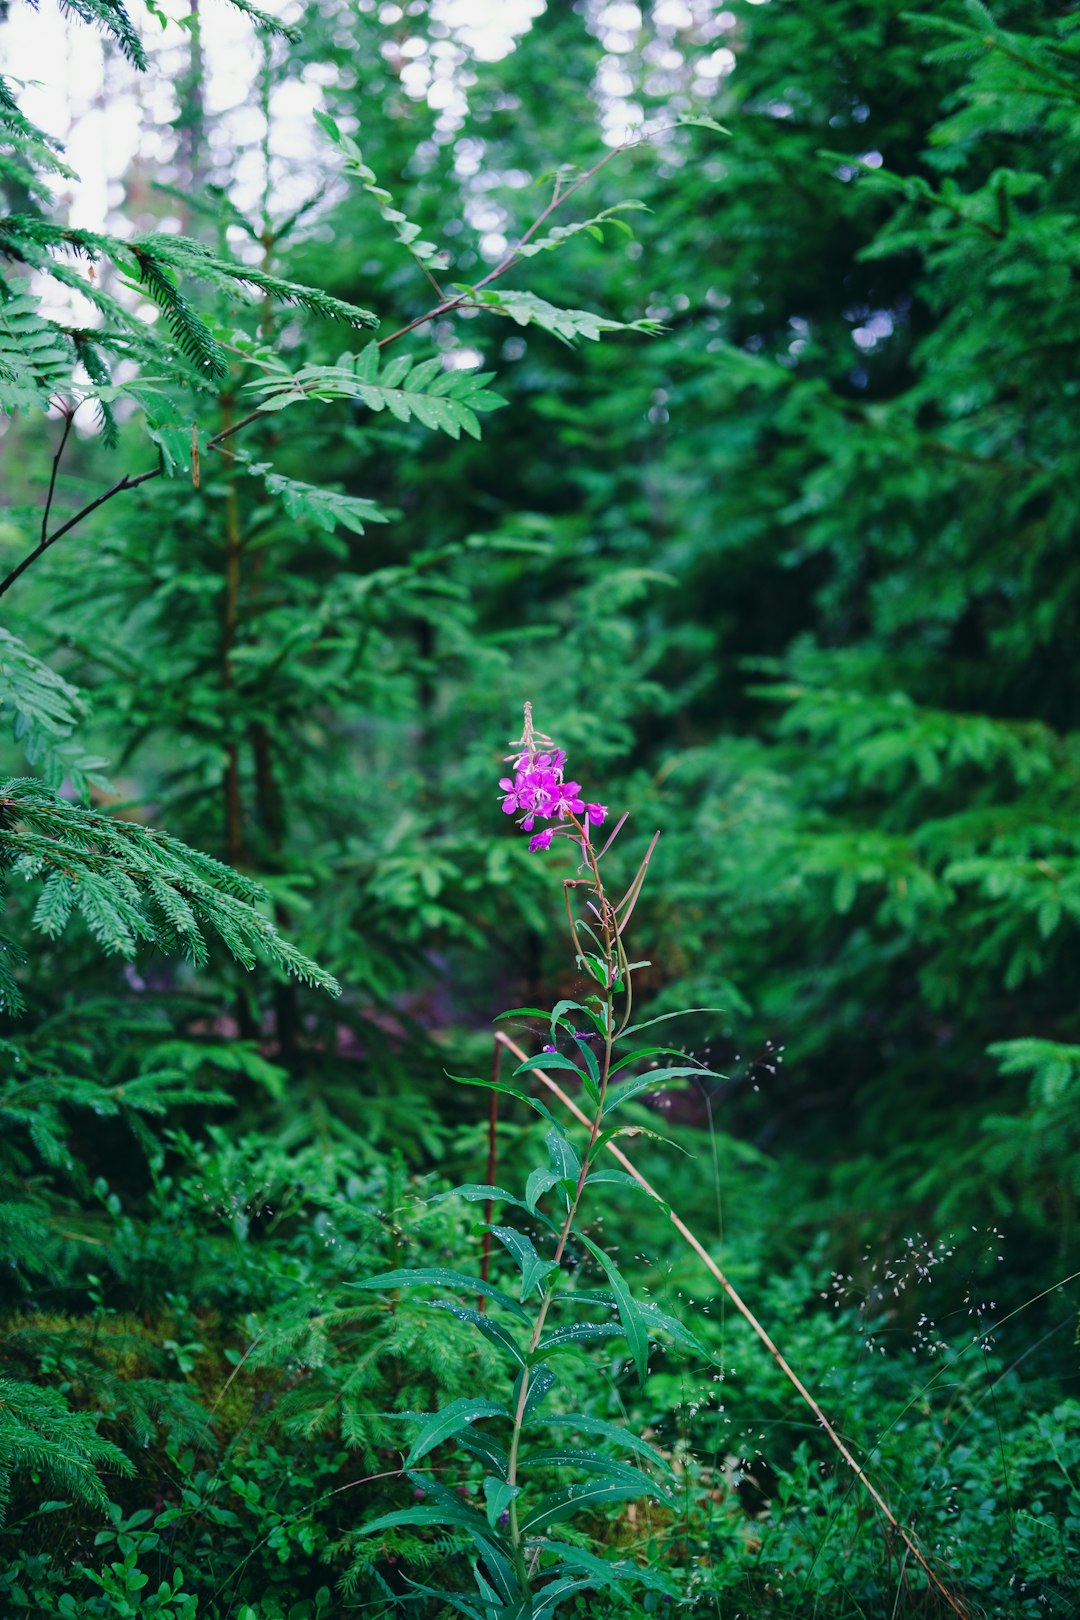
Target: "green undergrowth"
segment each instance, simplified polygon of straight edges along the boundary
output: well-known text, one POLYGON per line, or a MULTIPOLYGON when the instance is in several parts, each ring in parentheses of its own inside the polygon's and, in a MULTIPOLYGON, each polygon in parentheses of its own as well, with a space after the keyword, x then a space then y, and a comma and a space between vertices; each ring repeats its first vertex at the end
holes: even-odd
MULTIPOLYGON (((436 1197, 450 1182, 407 1174, 391 1159, 349 1167, 347 1154, 283 1156, 271 1137, 216 1130, 203 1142, 169 1131, 151 1176, 123 1198, 101 1189, 101 1216, 49 1278, 8 1289, 0 1376, 54 1392, 127 1461, 128 1471, 100 1474, 110 1506, 74 1501, 50 1461, 14 1474, 0 1581, 4 1614, 161 1615, 297 1620, 329 1614, 396 1612, 385 1591, 407 1592, 404 1570, 451 1581, 464 1549, 453 1531, 395 1530, 357 1541, 353 1532, 371 1512, 415 1501, 415 1487, 401 1474, 410 1411, 427 1411, 484 1387, 495 1374, 495 1351, 407 1290, 390 1308, 349 1284, 415 1259, 475 1271, 482 1241, 475 1206, 436 1197)), ((675 1131, 692 1156, 669 1164, 669 1197, 691 1217, 903 1522, 915 1528, 936 1569, 989 1616, 1073 1613, 1080 1506, 1080 1401, 1056 1393, 1044 1339, 1072 1332, 1065 1313, 1034 1304, 1000 1327, 987 1233, 884 1251, 870 1245, 853 1275, 830 1271, 824 1241, 793 1265, 726 1199, 730 1238, 720 1244, 710 1181, 749 1179, 726 1144, 675 1131)), ((600 1391, 576 1390, 570 1363, 557 1402, 644 1434, 675 1470, 670 1504, 638 1503, 586 1527, 605 1536, 609 1556, 631 1558, 668 1579, 679 1598, 645 1590, 630 1607, 594 1596, 581 1614, 866 1615, 903 1595, 904 1614, 938 1613, 896 1540, 767 1353, 651 1204, 599 1210, 590 1230, 642 1278, 645 1297, 689 1323, 706 1353, 673 1359, 655 1346, 640 1390, 621 1348, 603 1356, 600 1391)), ((746 1207, 780 1196, 785 1171, 760 1160, 746 1207)), ((582 1250, 570 1256, 573 1288, 596 1286, 595 1264, 582 1250)), ((480 1458, 464 1494, 479 1491, 480 1458)), ((435 1619, 437 1604, 407 1610, 435 1619)))

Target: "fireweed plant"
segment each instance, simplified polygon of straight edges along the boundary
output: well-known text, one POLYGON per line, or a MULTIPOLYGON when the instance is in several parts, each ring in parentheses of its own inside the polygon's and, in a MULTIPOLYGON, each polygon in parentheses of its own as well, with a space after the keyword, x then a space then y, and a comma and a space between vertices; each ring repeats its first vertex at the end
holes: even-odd
POLYGON ((654 836, 630 884, 617 903, 607 893, 602 865, 626 819, 624 815, 599 847, 593 835, 607 819, 607 807, 584 799, 579 784, 565 779, 566 756, 534 728, 527 704, 524 732, 509 760, 513 773, 500 781, 504 813, 514 815, 536 853, 566 838, 581 856, 576 876, 564 879, 567 918, 577 966, 593 989, 580 1001, 561 999, 552 1009, 516 1008, 501 1017, 543 1019, 543 1049, 519 1064, 509 1080, 466 1080, 520 1098, 544 1119, 547 1161, 533 1169, 520 1196, 490 1183, 461 1185, 448 1194, 514 1212, 538 1237, 490 1218, 484 1225, 520 1273, 511 1293, 479 1277, 440 1267, 396 1270, 360 1282, 371 1289, 431 1288, 451 1295, 430 1301, 484 1335, 507 1360, 507 1397, 462 1397, 432 1414, 404 1414, 418 1426, 403 1464, 416 1504, 380 1515, 361 1528, 364 1536, 404 1525, 430 1525, 462 1532, 477 1592, 448 1591, 408 1581, 415 1595, 437 1597, 473 1620, 546 1620, 572 1595, 586 1590, 622 1592, 635 1583, 669 1591, 665 1577, 622 1558, 614 1560, 559 1538, 557 1527, 581 1513, 593 1518, 608 1504, 648 1496, 669 1504, 674 1472, 664 1455, 628 1429, 580 1411, 557 1410, 555 1360, 568 1354, 584 1358, 596 1343, 622 1337, 639 1380, 645 1381, 651 1341, 662 1338, 706 1354, 681 1323, 634 1296, 620 1269, 582 1224, 587 1192, 599 1185, 641 1190, 631 1175, 600 1162, 604 1147, 629 1129, 617 1116, 625 1103, 670 1081, 713 1072, 666 1047, 632 1045, 643 1024, 631 1025, 633 971, 645 964, 627 959, 626 934, 659 834, 654 836), (571 1070, 592 1115, 585 1144, 576 1146, 545 1104, 525 1090, 533 1070, 571 1070), (608 1285, 600 1290, 569 1286, 568 1244, 595 1260, 608 1285), (457 1489, 436 1476, 449 1472, 431 1454, 452 1444, 459 1455, 457 1489), (641 1069, 658 1058, 678 1055, 680 1064, 641 1069))
MULTIPOLYGON (((609 813, 565 776, 567 756, 533 726, 531 705, 525 704, 524 731, 507 760, 512 773, 499 779, 503 813, 514 816, 534 854, 549 850, 556 838, 567 839, 580 855, 575 875, 563 880, 566 914, 577 967, 591 989, 583 1000, 560 999, 551 1010, 520 1006, 499 1017, 541 1019, 542 1049, 529 1058, 500 1030, 491 1079, 456 1077, 492 1093, 488 1182, 463 1184, 440 1196, 484 1204, 484 1257, 479 1276, 440 1266, 391 1270, 356 1284, 392 1295, 404 1287, 441 1291, 429 1304, 473 1328, 506 1358, 509 1394, 459 1397, 434 1413, 391 1413, 416 1428, 399 1474, 413 1486, 413 1504, 378 1516, 359 1529, 360 1538, 400 1528, 428 1525, 452 1534, 468 1555, 476 1593, 427 1585, 395 1570, 414 1598, 434 1598, 473 1620, 549 1620, 567 1598, 589 1590, 624 1596, 634 1585, 680 1597, 664 1573, 590 1549, 580 1525, 562 1540, 556 1528, 582 1513, 594 1524, 606 1505, 647 1496, 672 1511, 675 1472, 664 1454, 624 1426, 560 1404, 555 1359, 574 1355, 587 1373, 598 1342, 622 1338, 640 1383, 646 1378, 651 1342, 667 1340, 707 1360, 710 1354, 681 1322, 635 1296, 613 1259, 583 1227, 585 1194, 600 1186, 637 1191, 655 1199, 756 1335, 948 1609, 965 1620, 968 1611, 944 1583, 910 1531, 902 1524, 811 1393, 705 1247, 623 1153, 616 1139, 641 1129, 611 1118, 630 1100, 689 1076, 718 1076, 675 1047, 631 1044, 641 1032, 679 1013, 631 1023, 633 972, 648 963, 628 960, 625 938, 658 838, 655 832, 628 888, 616 903, 608 895, 601 867, 626 821, 624 813, 599 847, 593 839, 609 813), (495 1104, 498 1092, 516 1097, 544 1119, 547 1161, 530 1171, 521 1197, 494 1183, 495 1104), (578 1148, 544 1102, 525 1089, 534 1077, 568 1109, 586 1135, 578 1148), (520 1274, 511 1293, 488 1280, 493 1237, 520 1274), (589 1254, 606 1278, 607 1288, 572 1286, 575 1251, 589 1254), (587 1110, 549 1077, 552 1070, 570 1071, 587 1110), (505 1050, 521 1059, 509 1080, 500 1078, 500 1058, 505 1050), (515 1213, 493 1221, 495 1205, 515 1213)), ((387 1598, 399 1598, 368 1555, 357 1556, 346 1580, 353 1585, 369 1570, 387 1598)))

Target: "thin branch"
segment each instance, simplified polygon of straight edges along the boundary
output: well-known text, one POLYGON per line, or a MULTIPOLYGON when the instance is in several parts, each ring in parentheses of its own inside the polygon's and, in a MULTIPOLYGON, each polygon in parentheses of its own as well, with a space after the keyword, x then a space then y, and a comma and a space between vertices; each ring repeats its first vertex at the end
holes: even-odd
POLYGON ((48 520, 54 496, 60 463, 72 428, 76 406, 71 406, 64 410, 64 429, 57 449, 53 459, 50 479, 41 522, 41 545, 46 542, 48 527, 48 520))
POLYGON ((452 300, 446 300, 437 308, 417 318, 378 342, 377 347, 383 347, 430 321, 466 305, 474 292, 487 286, 503 275, 516 264, 521 250, 557 208, 590 180, 615 157, 639 144, 635 141, 625 143, 612 149, 590 169, 560 194, 557 185, 552 199, 500 262, 467 292, 452 300))
POLYGON ((113 497, 125 490, 132 489, 145 482, 161 475, 161 468, 152 468, 134 476, 127 474, 97 498, 89 503, 51 534, 41 540, 37 546, 0 582, 0 596, 4 595, 30 565, 48 549, 84 519, 113 497))
MULTIPOLYGON (((830 1422, 819 1404, 698 1238, 668 1205, 670 1222, 702 1261, 773 1358, 785 1376, 813 1412, 823 1430, 922 1568, 932 1584, 961 1620, 969 1620, 968 1613, 937 1575, 911 1534, 900 1523, 861 1465, 830 1422)), ((642 1188, 661 1203, 667 1203, 615 1143, 609 1139, 604 1145, 620 1165, 642 1188)), ((587 1128, 592 1122, 567 1093, 540 1068, 530 1071, 587 1128)), ((494 1039, 507 1047, 520 1062, 528 1061, 525 1052, 501 1030, 494 1039)))

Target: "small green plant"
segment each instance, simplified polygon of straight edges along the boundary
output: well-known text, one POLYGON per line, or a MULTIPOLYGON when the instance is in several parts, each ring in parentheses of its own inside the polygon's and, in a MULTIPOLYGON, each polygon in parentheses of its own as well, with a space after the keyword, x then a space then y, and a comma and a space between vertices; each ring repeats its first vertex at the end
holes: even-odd
POLYGON ((610 1254, 587 1229, 585 1196, 597 1186, 642 1190, 628 1174, 601 1161, 606 1144, 631 1131, 620 1112, 628 1101, 688 1077, 714 1073, 671 1047, 637 1044, 637 1037, 656 1020, 632 1024, 633 974, 648 964, 628 958, 626 936, 659 834, 654 836, 621 900, 610 898, 603 866, 626 819, 622 817, 599 847, 593 834, 607 819, 607 807, 584 799, 579 784, 565 779, 566 755, 535 730, 526 704, 524 733, 511 756, 512 774, 501 781, 504 811, 517 817, 534 853, 567 839, 581 858, 576 875, 564 879, 566 914, 577 968, 591 988, 581 1000, 561 998, 550 1011, 524 1006, 501 1016, 544 1020, 543 1050, 518 1065, 510 1079, 467 1080, 525 1101, 546 1124, 547 1162, 533 1168, 520 1195, 493 1184, 465 1184, 455 1195, 487 1206, 485 1226, 520 1273, 513 1294, 487 1280, 489 1252, 479 1277, 439 1265, 395 1270, 359 1282, 392 1298, 402 1289, 436 1289, 433 1306, 470 1325, 499 1349, 507 1364, 509 1393, 461 1397, 432 1414, 407 1414, 417 1425, 402 1468, 418 1500, 367 1522, 364 1537, 404 1526, 434 1526, 462 1533, 479 1597, 409 1582, 417 1593, 440 1597, 466 1616, 548 1620, 566 1600, 583 1591, 622 1592, 636 1584, 669 1591, 665 1576, 625 1558, 600 1557, 579 1534, 564 1540, 557 1529, 574 1518, 594 1519, 609 1505, 647 1496, 670 1510, 674 1475, 669 1459, 632 1430, 583 1412, 557 1409, 551 1397, 560 1384, 556 1366, 567 1355, 583 1362, 598 1344, 621 1338, 640 1383, 646 1380, 651 1343, 659 1338, 705 1353, 680 1322, 636 1296, 610 1254), (546 1105, 526 1089, 533 1070, 569 1072, 592 1113, 586 1141, 576 1145, 546 1105), (435 1476, 432 1454, 453 1443, 461 1477, 456 1490, 435 1476), (577 1263, 587 1256, 603 1271, 605 1288, 577 1286, 577 1263), (496 1203, 515 1218, 490 1219, 496 1203))

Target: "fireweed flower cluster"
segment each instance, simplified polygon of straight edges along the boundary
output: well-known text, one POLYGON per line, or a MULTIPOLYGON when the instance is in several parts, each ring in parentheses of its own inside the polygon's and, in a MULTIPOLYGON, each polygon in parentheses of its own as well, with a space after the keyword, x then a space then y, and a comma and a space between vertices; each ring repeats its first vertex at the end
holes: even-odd
POLYGON ((509 756, 515 774, 500 779, 499 786, 504 794, 502 809, 508 815, 518 814, 522 830, 531 834, 537 820, 550 820, 571 824, 545 828, 531 836, 529 843, 530 853, 549 848, 556 834, 581 837, 583 819, 585 826, 602 824, 607 814, 607 806, 582 800, 580 783, 563 780, 567 754, 557 748, 537 754, 528 745, 523 752, 509 756))

